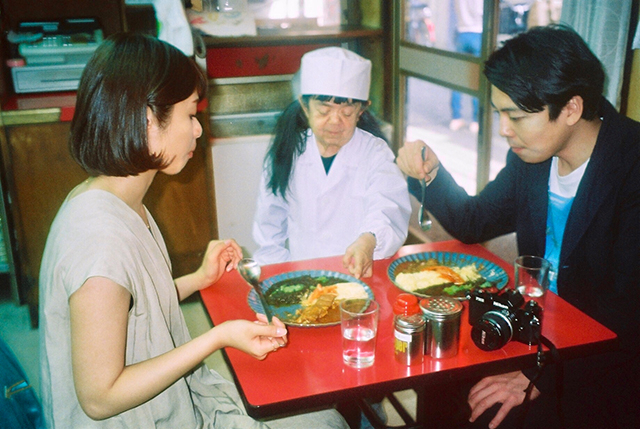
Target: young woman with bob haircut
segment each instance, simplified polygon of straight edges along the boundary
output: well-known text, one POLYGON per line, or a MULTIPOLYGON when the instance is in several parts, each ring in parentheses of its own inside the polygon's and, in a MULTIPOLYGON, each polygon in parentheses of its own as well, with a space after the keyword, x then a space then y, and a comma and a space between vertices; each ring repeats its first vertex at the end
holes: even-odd
POLYGON ((195 63, 177 49, 148 35, 120 33, 110 37, 101 44, 87 65, 80 82, 70 141, 72 155, 91 177, 72 190, 61 207, 51 227, 41 267, 40 292, 42 402, 46 419, 50 427, 115 428, 171 428, 346 427, 343 418, 333 410, 270 421, 268 425, 254 420, 245 413, 235 385, 202 364, 204 358, 223 347, 233 347, 262 360, 286 341, 287 329, 277 318, 269 325, 261 314, 256 321, 234 320, 215 327, 192 340, 178 303, 198 290, 212 285, 226 272, 235 268, 243 253, 234 240, 209 242, 201 265, 195 272, 173 280, 168 252, 157 225, 142 201, 157 172, 173 175, 180 172, 191 157, 203 129, 196 118, 198 101, 206 95, 207 78, 195 63))

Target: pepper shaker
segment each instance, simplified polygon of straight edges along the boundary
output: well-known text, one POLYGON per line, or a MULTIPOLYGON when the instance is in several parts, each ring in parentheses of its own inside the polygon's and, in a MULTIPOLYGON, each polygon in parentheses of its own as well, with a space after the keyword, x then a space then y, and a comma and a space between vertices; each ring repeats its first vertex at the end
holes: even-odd
POLYGON ((417 297, 411 294, 403 293, 398 296, 394 305, 394 353, 397 361, 406 365, 410 365, 422 363, 424 355, 424 339, 425 321, 421 313, 417 297))
POLYGON ((433 358, 443 358, 452 357, 456 355, 458 351, 459 341, 460 319, 463 308, 462 304, 458 300, 448 297, 431 297, 420 300, 420 307, 427 323, 425 339, 425 353, 430 355, 433 358))

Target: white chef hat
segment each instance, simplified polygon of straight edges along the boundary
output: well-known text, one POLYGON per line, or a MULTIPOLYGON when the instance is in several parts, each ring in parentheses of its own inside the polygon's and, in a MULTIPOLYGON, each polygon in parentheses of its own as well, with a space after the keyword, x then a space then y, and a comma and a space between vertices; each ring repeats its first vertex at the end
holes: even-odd
POLYGON ((304 54, 301 60, 300 94, 305 95, 324 95, 368 101, 371 78, 371 61, 343 48, 335 47, 328 47, 315 50, 304 54))

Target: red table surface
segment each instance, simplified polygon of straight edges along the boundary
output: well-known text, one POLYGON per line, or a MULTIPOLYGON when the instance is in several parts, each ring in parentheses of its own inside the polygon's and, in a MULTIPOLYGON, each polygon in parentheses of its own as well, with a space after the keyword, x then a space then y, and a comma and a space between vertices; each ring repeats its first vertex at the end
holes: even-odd
MULTIPOLYGON (((392 258, 375 261, 373 277, 363 280, 372 290, 380 306, 380 314, 375 361, 371 368, 355 369, 343 364, 340 326, 313 328, 288 327, 289 344, 261 361, 232 348, 225 348, 227 358, 250 415, 257 417, 268 417, 276 414, 353 399, 355 395, 367 395, 387 393, 446 380, 448 377, 481 376, 523 368, 535 365, 535 347, 512 341, 500 350, 485 352, 476 347, 470 337, 466 301, 461 323, 459 352, 455 357, 443 359, 425 358, 422 364, 407 366, 396 361, 394 355, 394 335, 392 305, 400 291, 389 279, 387 269, 394 259, 409 254, 431 251, 455 252, 470 254, 486 259, 502 267, 509 276, 508 288, 513 286, 513 267, 480 245, 466 245, 454 240, 425 244, 405 246, 392 258)), ((617 341, 615 334, 556 295, 550 292, 538 300, 544 309, 542 334, 553 342, 564 357, 571 357, 603 351, 614 347, 617 341)), ((233 319, 256 319, 247 301, 250 288, 234 270, 224 275, 218 283, 201 291, 201 296, 214 325, 233 319)), ((286 272, 302 270, 319 269, 349 273, 342 267, 341 256, 263 266, 261 280, 286 272)))

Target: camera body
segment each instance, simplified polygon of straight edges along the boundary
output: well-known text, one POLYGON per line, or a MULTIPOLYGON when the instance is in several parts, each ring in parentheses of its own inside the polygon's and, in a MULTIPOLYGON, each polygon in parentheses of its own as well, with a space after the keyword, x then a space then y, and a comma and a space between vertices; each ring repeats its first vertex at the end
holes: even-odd
POLYGON ((531 300, 526 303, 522 295, 516 290, 507 289, 502 292, 492 293, 481 290, 475 290, 469 296, 469 322, 472 327, 471 334, 472 340, 480 349, 488 351, 499 349, 512 340, 530 345, 538 343, 541 334, 542 308, 535 301, 531 300))

